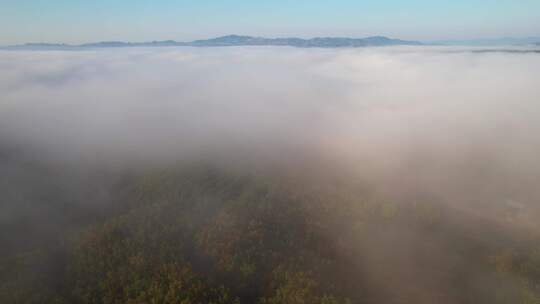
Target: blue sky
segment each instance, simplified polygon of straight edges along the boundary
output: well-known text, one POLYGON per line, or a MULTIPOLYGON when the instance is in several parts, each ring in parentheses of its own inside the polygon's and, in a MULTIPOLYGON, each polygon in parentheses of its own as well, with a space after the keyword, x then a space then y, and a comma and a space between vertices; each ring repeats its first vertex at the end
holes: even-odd
POLYGON ((530 36, 540 36, 540 0, 412 0, 408 1, 392 0, 367 1, 335 0, 197 0, 190 1, 170 0, 0 0, 0 44, 9 44, 29 42, 62 42, 73 43, 108 40, 123 40, 136 41, 172 39, 177 40, 190 40, 234 33, 267 36, 347 36, 360 37, 372 35, 384 35, 396 38, 426 40, 449 39, 488 38, 507 36, 525 37, 530 36))

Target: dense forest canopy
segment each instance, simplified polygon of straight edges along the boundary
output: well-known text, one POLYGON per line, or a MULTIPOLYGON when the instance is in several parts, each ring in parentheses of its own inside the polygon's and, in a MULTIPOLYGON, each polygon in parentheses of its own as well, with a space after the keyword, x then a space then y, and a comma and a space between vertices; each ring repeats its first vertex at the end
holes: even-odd
MULTIPOLYGON (((540 271, 540 252, 537 235, 526 235, 508 222, 521 215, 515 210, 499 210, 508 218, 495 219, 457 209, 432 197, 417 197, 413 200, 395 201, 353 182, 328 175, 322 178, 304 177, 294 172, 281 172, 270 175, 237 171, 203 162, 141 173, 87 177, 83 189, 74 189, 65 181, 80 177, 71 172, 56 172, 51 176, 51 168, 41 167, 42 176, 35 176, 34 189, 10 198, 21 203, 15 213, 24 214, 25 221, 40 222, 41 226, 15 221, 5 224, 2 237, 3 246, 0 297, 4 303, 410 303, 534 303, 538 302, 540 271), (94 202, 74 206, 66 202, 78 198, 82 191, 85 198, 94 202), (35 214, 23 209, 41 208, 35 214), (100 189, 106 189, 108 196, 100 196, 100 189)), ((19 165, 35 172, 41 165, 26 161, 19 165)))

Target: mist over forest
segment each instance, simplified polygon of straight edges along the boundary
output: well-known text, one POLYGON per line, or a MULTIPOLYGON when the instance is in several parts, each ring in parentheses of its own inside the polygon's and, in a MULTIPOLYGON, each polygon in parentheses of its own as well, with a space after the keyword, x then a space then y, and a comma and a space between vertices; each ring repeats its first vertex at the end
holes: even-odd
POLYGON ((300 49, 281 47, 87 49, 76 51, 0 51, 0 303, 293 303, 540 303, 540 118, 540 55, 534 52, 460 47, 401 46, 397 47, 346 49, 300 49))

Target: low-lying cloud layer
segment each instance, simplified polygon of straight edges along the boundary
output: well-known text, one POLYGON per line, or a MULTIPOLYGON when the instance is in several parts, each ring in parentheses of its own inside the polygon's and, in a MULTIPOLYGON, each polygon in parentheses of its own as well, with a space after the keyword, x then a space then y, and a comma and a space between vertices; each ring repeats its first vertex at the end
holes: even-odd
POLYGON ((537 183, 540 178, 540 127, 539 86, 540 56, 535 53, 477 53, 432 47, 336 50, 273 48, 212 48, 120 49, 66 52, 0 52, 0 144, 4 147, 23 147, 56 161, 67 162, 120 164, 129 160, 146 161, 179 161, 202 155, 250 165, 258 162, 291 164, 301 159, 310 159, 330 167, 350 169, 382 191, 405 197, 420 191, 449 200, 459 200, 469 203, 493 200, 534 206, 540 197, 537 183))

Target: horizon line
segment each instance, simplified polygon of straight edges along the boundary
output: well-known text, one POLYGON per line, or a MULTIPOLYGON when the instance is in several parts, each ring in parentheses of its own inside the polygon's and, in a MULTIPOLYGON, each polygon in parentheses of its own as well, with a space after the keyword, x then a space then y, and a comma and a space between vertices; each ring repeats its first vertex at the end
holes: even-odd
POLYGON ((100 40, 77 43, 55 42, 42 41, 38 42, 28 42, 16 44, 10 44, 0 45, 1 48, 41 46, 60 47, 90 47, 98 44, 115 43, 127 45, 167 43, 186 44, 185 46, 198 42, 205 42, 227 38, 260 39, 268 40, 291 39, 296 39, 302 41, 312 41, 318 39, 334 39, 363 40, 376 38, 420 44, 434 45, 435 44, 449 44, 456 43, 460 44, 464 43, 501 42, 505 40, 514 40, 515 42, 522 41, 520 44, 526 44, 528 39, 528 44, 540 45, 540 36, 504 36, 492 38, 450 39, 411 40, 398 38, 394 38, 383 35, 373 35, 360 37, 342 36, 315 36, 308 38, 303 38, 296 36, 273 36, 273 37, 236 34, 229 34, 225 35, 189 40, 177 40, 173 39, 133 41, 127 40, 100 40))

